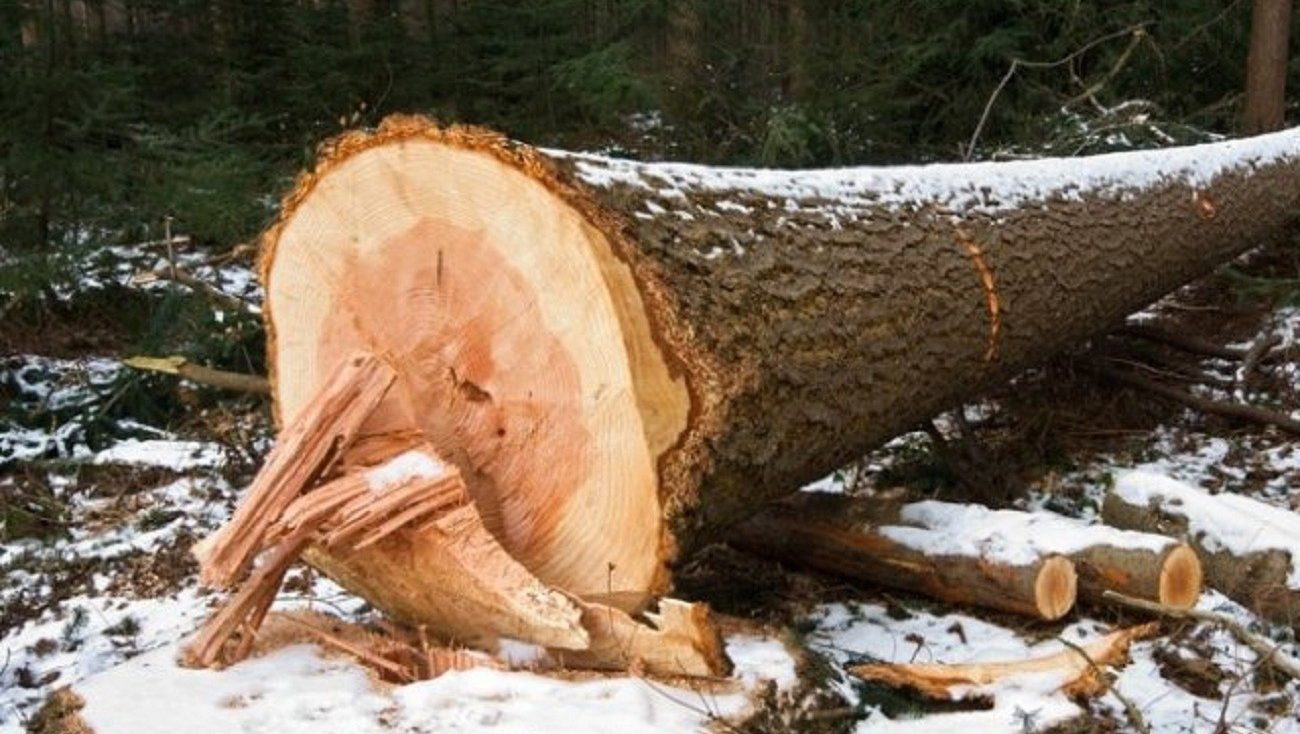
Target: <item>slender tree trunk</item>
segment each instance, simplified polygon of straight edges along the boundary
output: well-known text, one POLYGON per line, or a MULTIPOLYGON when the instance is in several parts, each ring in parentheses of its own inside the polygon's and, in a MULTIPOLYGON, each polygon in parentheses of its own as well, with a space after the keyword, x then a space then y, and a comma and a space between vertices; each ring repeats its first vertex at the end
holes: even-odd
POLYGON ((1285 125, 1286 97, 1285 92, 1289 58, 1289 40, 1292 23, 1292 0, 1253 0, 1249 54, 1247 59, 1245 96, 1241 122, 1242 131, 1247 134, 1257 134, 1281 129, 1285 125))

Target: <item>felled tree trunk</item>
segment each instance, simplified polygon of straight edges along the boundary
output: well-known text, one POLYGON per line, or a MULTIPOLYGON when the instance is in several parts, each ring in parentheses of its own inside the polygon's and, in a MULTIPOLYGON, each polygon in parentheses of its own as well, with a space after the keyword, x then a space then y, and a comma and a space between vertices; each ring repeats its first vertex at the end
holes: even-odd
POLYGON ((987 509, 981 506, 929 501, 906 504, 872 498, 820 493, 802 493, 764 510, 729 533, 732 542, 750 551, 821 571, 919 592, 941 599, 1052 619, 1061 617, 1073 607, 1075 596, 1098 604, 1107 589, 1179 608, 1192 606, 1201 593, 1202 567, 1191 547, 1159 534, 1122 531, 1049 514, 987 509))
MULTIPOLYGON (((1300 131, 1191 149, 1058 161, 873 169, 773 172, 634 162, 532 149, 476 128, 440 128, 421 118, 389 118, 375 133, 348 133, 324 147, 320 162, 286 199, 280 221, 267 233, 262 263, 275 400, 281 421, 292 421, 337 362, 360 346, 389 360, 398 378, 363 430, 371 435, 414 429, 459 469, 488 528, 515 558, 548 585, 592 601, 635 612, 670 585, 670 562, 757 508, 1016 371, 1087 337, 1247 247, 1276 241, 1300 215, 1300 131)), ((327 564, 339 578, 369 578, 371 601, 382 608, 401 604, 383 592, 435 576, 423 567, 335 557, 327 564), (401 573, 402 584, 385 584, 381 573, 401 573)))

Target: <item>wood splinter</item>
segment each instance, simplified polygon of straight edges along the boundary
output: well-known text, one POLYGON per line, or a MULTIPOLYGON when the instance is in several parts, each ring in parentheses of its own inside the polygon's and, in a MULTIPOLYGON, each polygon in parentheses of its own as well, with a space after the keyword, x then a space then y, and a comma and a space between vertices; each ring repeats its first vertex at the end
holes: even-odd
POLYGON ((849 672, 865 680, 915 691, 926 698, 952 701, 993 695, 992 687, 998 683, 1018 676, 1052 674, 1059 676, 1059 689, 1071 697, 1092 697, 1105 692, 1107 684, 1098 673, 1101 666, 1116 666, 1125 661, 1129 647, 1133 641, 1148 638, 1157 632, 1160 626, 1156 622, 1117 630, 1085 645, 1070 647, 1049 655, 1021 660, 962 664, 910 664, 888 663, 854 666, 849 672))

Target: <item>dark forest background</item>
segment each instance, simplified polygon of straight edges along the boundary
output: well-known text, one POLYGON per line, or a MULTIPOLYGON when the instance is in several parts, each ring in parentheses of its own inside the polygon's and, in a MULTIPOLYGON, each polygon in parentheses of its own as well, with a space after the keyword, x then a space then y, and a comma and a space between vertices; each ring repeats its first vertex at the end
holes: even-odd
MULTIPOLYGON (((1243 87, 1251 4, 1240 0, 1095 1, 1069 0, 518 0, 0 0, 0 253, 55 268, 52 251, 161 236, 164 217, 198 244, 220 250, 250 240, 273 215, 276 197, 323 137, 396 111, 422 111, 442 119, 493 126, 528 142, 644 157, 769 166, 818 166, 1043 154, 1065 155, 1202 140, 1232 130, 1243 87), (1005 79, 973 148, 970 143, 993 93, 1005 79)), ((20 276, 39 281, 51 272, 32 264, 20 276)), ((1290 66, 1292 90, 1300 86, 1299 54, 1290 66)))

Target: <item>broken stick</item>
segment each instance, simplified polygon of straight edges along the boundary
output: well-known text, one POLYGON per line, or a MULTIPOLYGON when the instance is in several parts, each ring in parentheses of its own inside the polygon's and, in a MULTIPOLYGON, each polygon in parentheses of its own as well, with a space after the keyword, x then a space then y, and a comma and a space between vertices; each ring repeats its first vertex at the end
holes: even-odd
POLYGON ((991 685, 1016 676, 1051 674, 1059 676, 1059 688, 1070 696, 1092 697, 1103 692, 1107 685, 1098 673, 1101 666, 1113 666, 1123 663, 1132 642, 1155 634, 1160 625, 1152 623, 1118 630, 1077 649, 1069 647, 1050 655, 1022 660, 959 664, 916 664, 882 663, 861 665, 850 668, 850 672, 862 679, 895 687, 913 690, 925 697, 937 700, 955 700, 991 695, 991 685))

